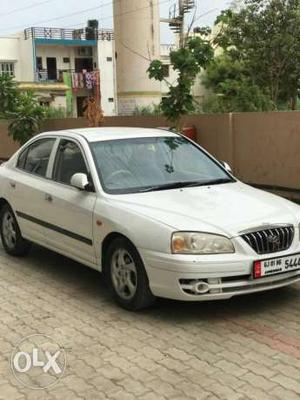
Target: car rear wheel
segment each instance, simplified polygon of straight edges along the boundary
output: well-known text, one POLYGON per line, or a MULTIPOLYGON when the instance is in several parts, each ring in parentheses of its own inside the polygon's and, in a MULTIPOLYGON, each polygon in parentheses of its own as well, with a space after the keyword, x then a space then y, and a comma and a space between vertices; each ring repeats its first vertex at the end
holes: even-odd
POLYGON ((30 243, 23 238, 21 234, 19 226, 13 211, 10 206, 7 204, 2 207, 0 214, 0 231, 2 243, 5 250, 8 254, 15 256, 22 256, 27 254, 30 249, 30 243))
POLYGON ((121 237, 114 240, 109 247, 107 253, 105 267, 105 271, 106 279, 111 289, 118 304, 124 308, 130 310, 138 310, 149 306, 156 300, 150 290, 148 278, 141 258, 134 246, 126 239, 121 237))

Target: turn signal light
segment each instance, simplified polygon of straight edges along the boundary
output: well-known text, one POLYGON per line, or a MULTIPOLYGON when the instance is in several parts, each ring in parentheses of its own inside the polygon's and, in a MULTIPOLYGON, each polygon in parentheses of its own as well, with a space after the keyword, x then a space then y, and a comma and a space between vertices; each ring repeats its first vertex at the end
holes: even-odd
POLYGON ((176 236, 178 237, 173 238, 172 246, 174 251, 176 252, 180 252, 184 250, 185 248, 185 241, 183 237, 176 236))

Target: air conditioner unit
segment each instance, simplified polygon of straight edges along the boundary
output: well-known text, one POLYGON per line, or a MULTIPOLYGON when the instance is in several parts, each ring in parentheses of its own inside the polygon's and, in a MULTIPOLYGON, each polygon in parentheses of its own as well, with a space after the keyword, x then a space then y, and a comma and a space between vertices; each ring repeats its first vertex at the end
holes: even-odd
POLYGON ((98 20, 88 20, 87 25, 88 28, 98 29, 99 25, 99 24, 98 20))
POLYGON ((97 30, 95 28, 87 27, 85 29, 86 40, 96 40, 97 38, 97 30))

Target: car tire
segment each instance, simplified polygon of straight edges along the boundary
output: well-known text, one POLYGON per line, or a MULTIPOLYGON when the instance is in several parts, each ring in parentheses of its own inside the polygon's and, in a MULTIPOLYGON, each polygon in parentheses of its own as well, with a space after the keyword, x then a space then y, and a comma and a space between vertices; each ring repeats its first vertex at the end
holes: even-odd
POLYGON ((155 301, 155 297, 151 292, 147 275, 143 262, 138 252, 131 242, 125 238, 121 237, 116 239, 109 245, 105 259, 104 272, 106 280, 112 292, 117 303, 122 307, 131 311, 135 311, 151 306, 155 301))
POLYGON ((1 208, 0 213, 0 231, 2 243, 5 250, 9 255, 16 256, 23 256, 27 255, 30 249, 31 245, 28 241, 23 238, 16 218, 14 213, 11 207, 7 204, 1 208))

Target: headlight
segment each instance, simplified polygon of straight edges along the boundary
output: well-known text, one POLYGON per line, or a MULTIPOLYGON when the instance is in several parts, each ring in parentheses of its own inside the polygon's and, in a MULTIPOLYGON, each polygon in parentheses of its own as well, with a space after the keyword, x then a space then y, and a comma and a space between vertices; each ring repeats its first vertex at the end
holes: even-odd
POLYGON ((208 233, 194 232, 177 232, 172 235, 172 242, 171 244, 172 252, 178 254, 217 254, 234 253, 235 251, 233 244, 230 239, 223 236, 208 233))

